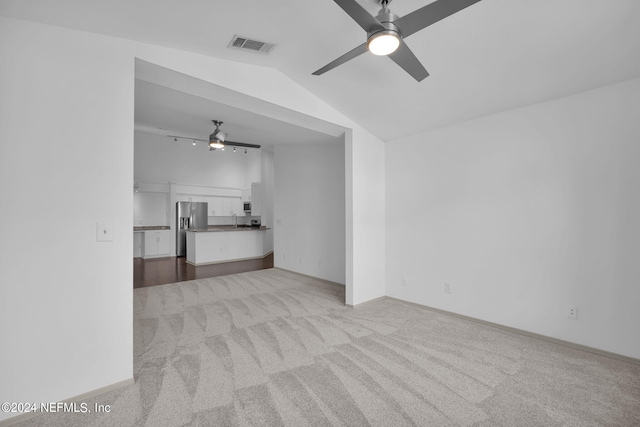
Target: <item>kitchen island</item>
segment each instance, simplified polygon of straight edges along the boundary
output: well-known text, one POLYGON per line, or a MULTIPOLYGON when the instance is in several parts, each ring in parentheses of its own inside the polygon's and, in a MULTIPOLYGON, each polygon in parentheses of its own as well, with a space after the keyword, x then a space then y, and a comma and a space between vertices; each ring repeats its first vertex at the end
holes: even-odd
POLYGON ((265 255, 263 246, 264 232, 270 229, 266 227, 234 226, 210 226, 206 229, 200 229, 186 230, 186 251, 187 263, 197 266, 202 265, 259 258, 265 255))

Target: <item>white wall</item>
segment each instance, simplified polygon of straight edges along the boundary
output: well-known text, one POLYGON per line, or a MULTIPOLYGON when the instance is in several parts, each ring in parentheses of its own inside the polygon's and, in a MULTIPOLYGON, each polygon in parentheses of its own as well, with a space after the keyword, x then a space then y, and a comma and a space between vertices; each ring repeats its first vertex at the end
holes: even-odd
POLYGON ((165 226, 169 225, 169 193, 147 192, 134 192, 133 197, 133 222, 134 226, 165 226))
POLYGON ((347 217, 346 228, 346 251, 347 255, 346 278, 346 305, 357 305, 385 295, 385 283, 379 279, 385 276, 385 208, 386 201, 385 184, 385 144, 370 134, 355 129, 345 135, 346 193, 345 192, 347 217))
POLYGON ((274 241, 274 266, 343 284, 345 283, 345 182, 344 143, 297 146, 288 145, 276 146, 274 153, 274 208, 275 226, 274 241))
POLYGON ((387 295, 636 358, 640 358, 640 261, 640 191, 640 143, 640 79, 549 102, 517 109, 389 143, 386 156, 387 232, 387 295), (578 305, 578 319, 568 319, 566 314, 568 304, 578 305), (444 282, 451 284, 452 294, 444 294, 444 282))
POLYGON ((267 150, 263 150, 261 164, 261 193, 262 198, 261 211, 261 224, 271 229, 264 232, 263 245, 263 253, 266 254, 274 250, 274 223, 273 219, 274 213, 274 156, 273 152, 267 150))
POLYGON ((249 150, 247 154, 239 151, 235 153, 231 150, 218 150, 210 152, 207 145, 202 143, 193 146, 190 142, 182 140, 175 141, 164 136, 135 131, 134 158, 134 179, 138 182, 167 183, 169 182, 213 187, 242 189, 250 187, 251 179, 260 179, 260 150, 249 150))
MULTIPOLYGON (((0 197, 3 207, 13 206, 11 213, 0 222, 0 333, 2 337, 0 356, 0 401, 21 402, 54 402, 132 378, 132 203, 133 165, 134 63, 131 57, 97 40, 48 27, 24 25, 18 21, 0 19, 0 118, 0 197), (96 222, 106 222, 112 225, 113 241, 96 242, 96 222)), ((15 414, 0 412, 0 420, 15 414)))
MULTIPOLYGON (((57 401, 132 378, 132 257, 134 66, 136 57, 225 88, 227 96, 260 102, 246 103, 292 113, 286 117, 319 126, 323 120, 353 130, 353 146, 382 142, 276 70, 232 62, 187 52, 94 34, 1 17, 0 22, 0 118, 0 199, 18 204, 22 212, 10 221, 0 221, 2 264, 0 270, 0 330, 5 351, 0 352, 0 401, 57 401), (112 223, 114 232, 113 242, 96 243, 97 221, 112 223), (81 199, 83 210, 70 218, 66 202, 81 199)), ((357 263, 350 267, 349 293, 357 298, 368 286, 383 287, 384 277, 377 276, 374 283, 360 281, 365 264, 357 263)), ((376 175, 378 164, 367 166, 364 150, 354 150, 346 167, 348 176, 376 175)), ((367 202, 360 197, 361 179, 355 185, 347 184, 354 195, 353 205, 347 209, 348 214, 365 210, 367 202)), ((350 236, 352 248, 364 246, 367 242, 361 235, 350 236)), ((0 413, 0 421, 12 414, 0 413)), ((383 255, 384 247, 372 250, 383 255)), ((349 252, 345 262, 352 264, 349 252)))

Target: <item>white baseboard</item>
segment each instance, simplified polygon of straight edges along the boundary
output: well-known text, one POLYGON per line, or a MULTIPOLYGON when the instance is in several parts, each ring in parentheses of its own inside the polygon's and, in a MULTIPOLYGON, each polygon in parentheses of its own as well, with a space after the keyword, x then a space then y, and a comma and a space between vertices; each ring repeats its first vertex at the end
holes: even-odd
POLYGON ((292 273, 312 279, 324 282, 331 285, 338 286, 345 289, 345 285, 340 283, 331 281, 321 278, 318 277, 305 274, 295 271, 286 269, 279 267, 275 267, 274 265, 274 269, 280 270, 292 273))
POLYGON ((376 302, 384 299, 389 297, 383 296, 382 296, 357 304, 354 305, 346 304, 345 303, 346 307, 353 308, 357 308, 376 302))
MULTIPOLYGON (((453 316, 488 326, 526 336, 531 337, 585 351, 623 361, 640 365, 640 359, 611 352, 555 338, 503 325, 444 310, 392 297, 385 296, 381 298, 386 298, 400 302, 417 306, 425 309, 453 316)), ((363 303, 364 304, 381 299, 379 298, 363 303)))
MULTIPOLYGON (((69 403, 76 402, 88 399, 135 383, 134 378, 133 377, 128 379, 81 394, 61 401, 61 403, 69 403)), ((27 420, 45 414, 38 411, 23 413, 7 419, 0 421, 0 427, 8 427, 27 420)))

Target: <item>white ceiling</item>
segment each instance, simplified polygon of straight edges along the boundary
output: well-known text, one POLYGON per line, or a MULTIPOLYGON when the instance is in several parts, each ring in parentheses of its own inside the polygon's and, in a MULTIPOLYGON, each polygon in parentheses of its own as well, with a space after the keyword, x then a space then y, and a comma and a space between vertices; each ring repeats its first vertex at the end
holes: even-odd
MULTIPOLYGON (((387 58, 365 54, 321 76, 311 76, 312 72, 365 41, 364 31, 331 0, 212 1, 198 0, 179 2, 172 0, 0 0, 0 14, 192 51, 222 58, 277 68, 311 92, 384 140, 389 140, 446 125, 611 84, 640 76, 640 0, 484 0, 407 38, 407 43, 432 75, 419 84, 387 58), (269 56, 226 48, 234 33, 279 45, 269 56)), ((396 0, 390 5, 393 12, 402 16, 431 2, 427 0, 396 0)), ((379 8, 375 0, 357 0, 374 16, 379 8)))
POLYGON ((212 119, 223 121, 220 129, 227 133, 227 140, 237 142, 256 144, 268 149, 280 144, 319 143, 337 142, 337 138, 326 134, 237 108, 160 85, 137 79, 135 85, 135 122, 136 130, 165 136, 171 135, 197 139, 207 139, 215 129, 212 119))

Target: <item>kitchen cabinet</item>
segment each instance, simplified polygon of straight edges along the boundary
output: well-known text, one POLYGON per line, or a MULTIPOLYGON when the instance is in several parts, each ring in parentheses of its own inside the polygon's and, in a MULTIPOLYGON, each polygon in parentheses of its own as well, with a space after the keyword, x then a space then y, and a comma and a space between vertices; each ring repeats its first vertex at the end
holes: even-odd
POLYGON ((244 209, 244 205, 241 199, 242 198, 232 198, 231 207, 232 214, 235 214, 239 216, 244 216, 245 214, 244 209))
POLYGON ((222 216, 224 212, 223 211, 223 204, 222 197, 212 196, 204 196, 202 200, 208 204, 207 208, 208 210, 208 216, 222 216))
POLYGON ((242 200, 240 197, 223 197, 222 200, 222 206, 223 216, 230 216, 234 215, 243 216, 244 212, 242 200))
POLYGON ((197 195, 180 193, 176 193, 176 202, 203 202, 207 203, 207 216, 212 217, 218 217, 223 216, 227 217, 235 214, 239 216, 244 216, 244 207, 241 195, 241 190, 233 190, 233 195, 222 195, 218 196, 212 195, 197 195))
POLYGON ((176 202, 204 202, 204 196, 195 195, 187 194, 176 194, 176 202))
POLYGON ((171 230, 154 230, 150 231, 145 231, 142 250, 142 258, 146 259, 148 258, 165 257, 171 255, 170 234, 171 230))
POLYGON ((242 202, 250 202, 251 200, 251 189, 242 189, 241 192, 242 202))
POLYGON ((251 183, 251 216, 261 216, 261 204, 262 200, 261 193, 261 183, 257 182, 251 183))

